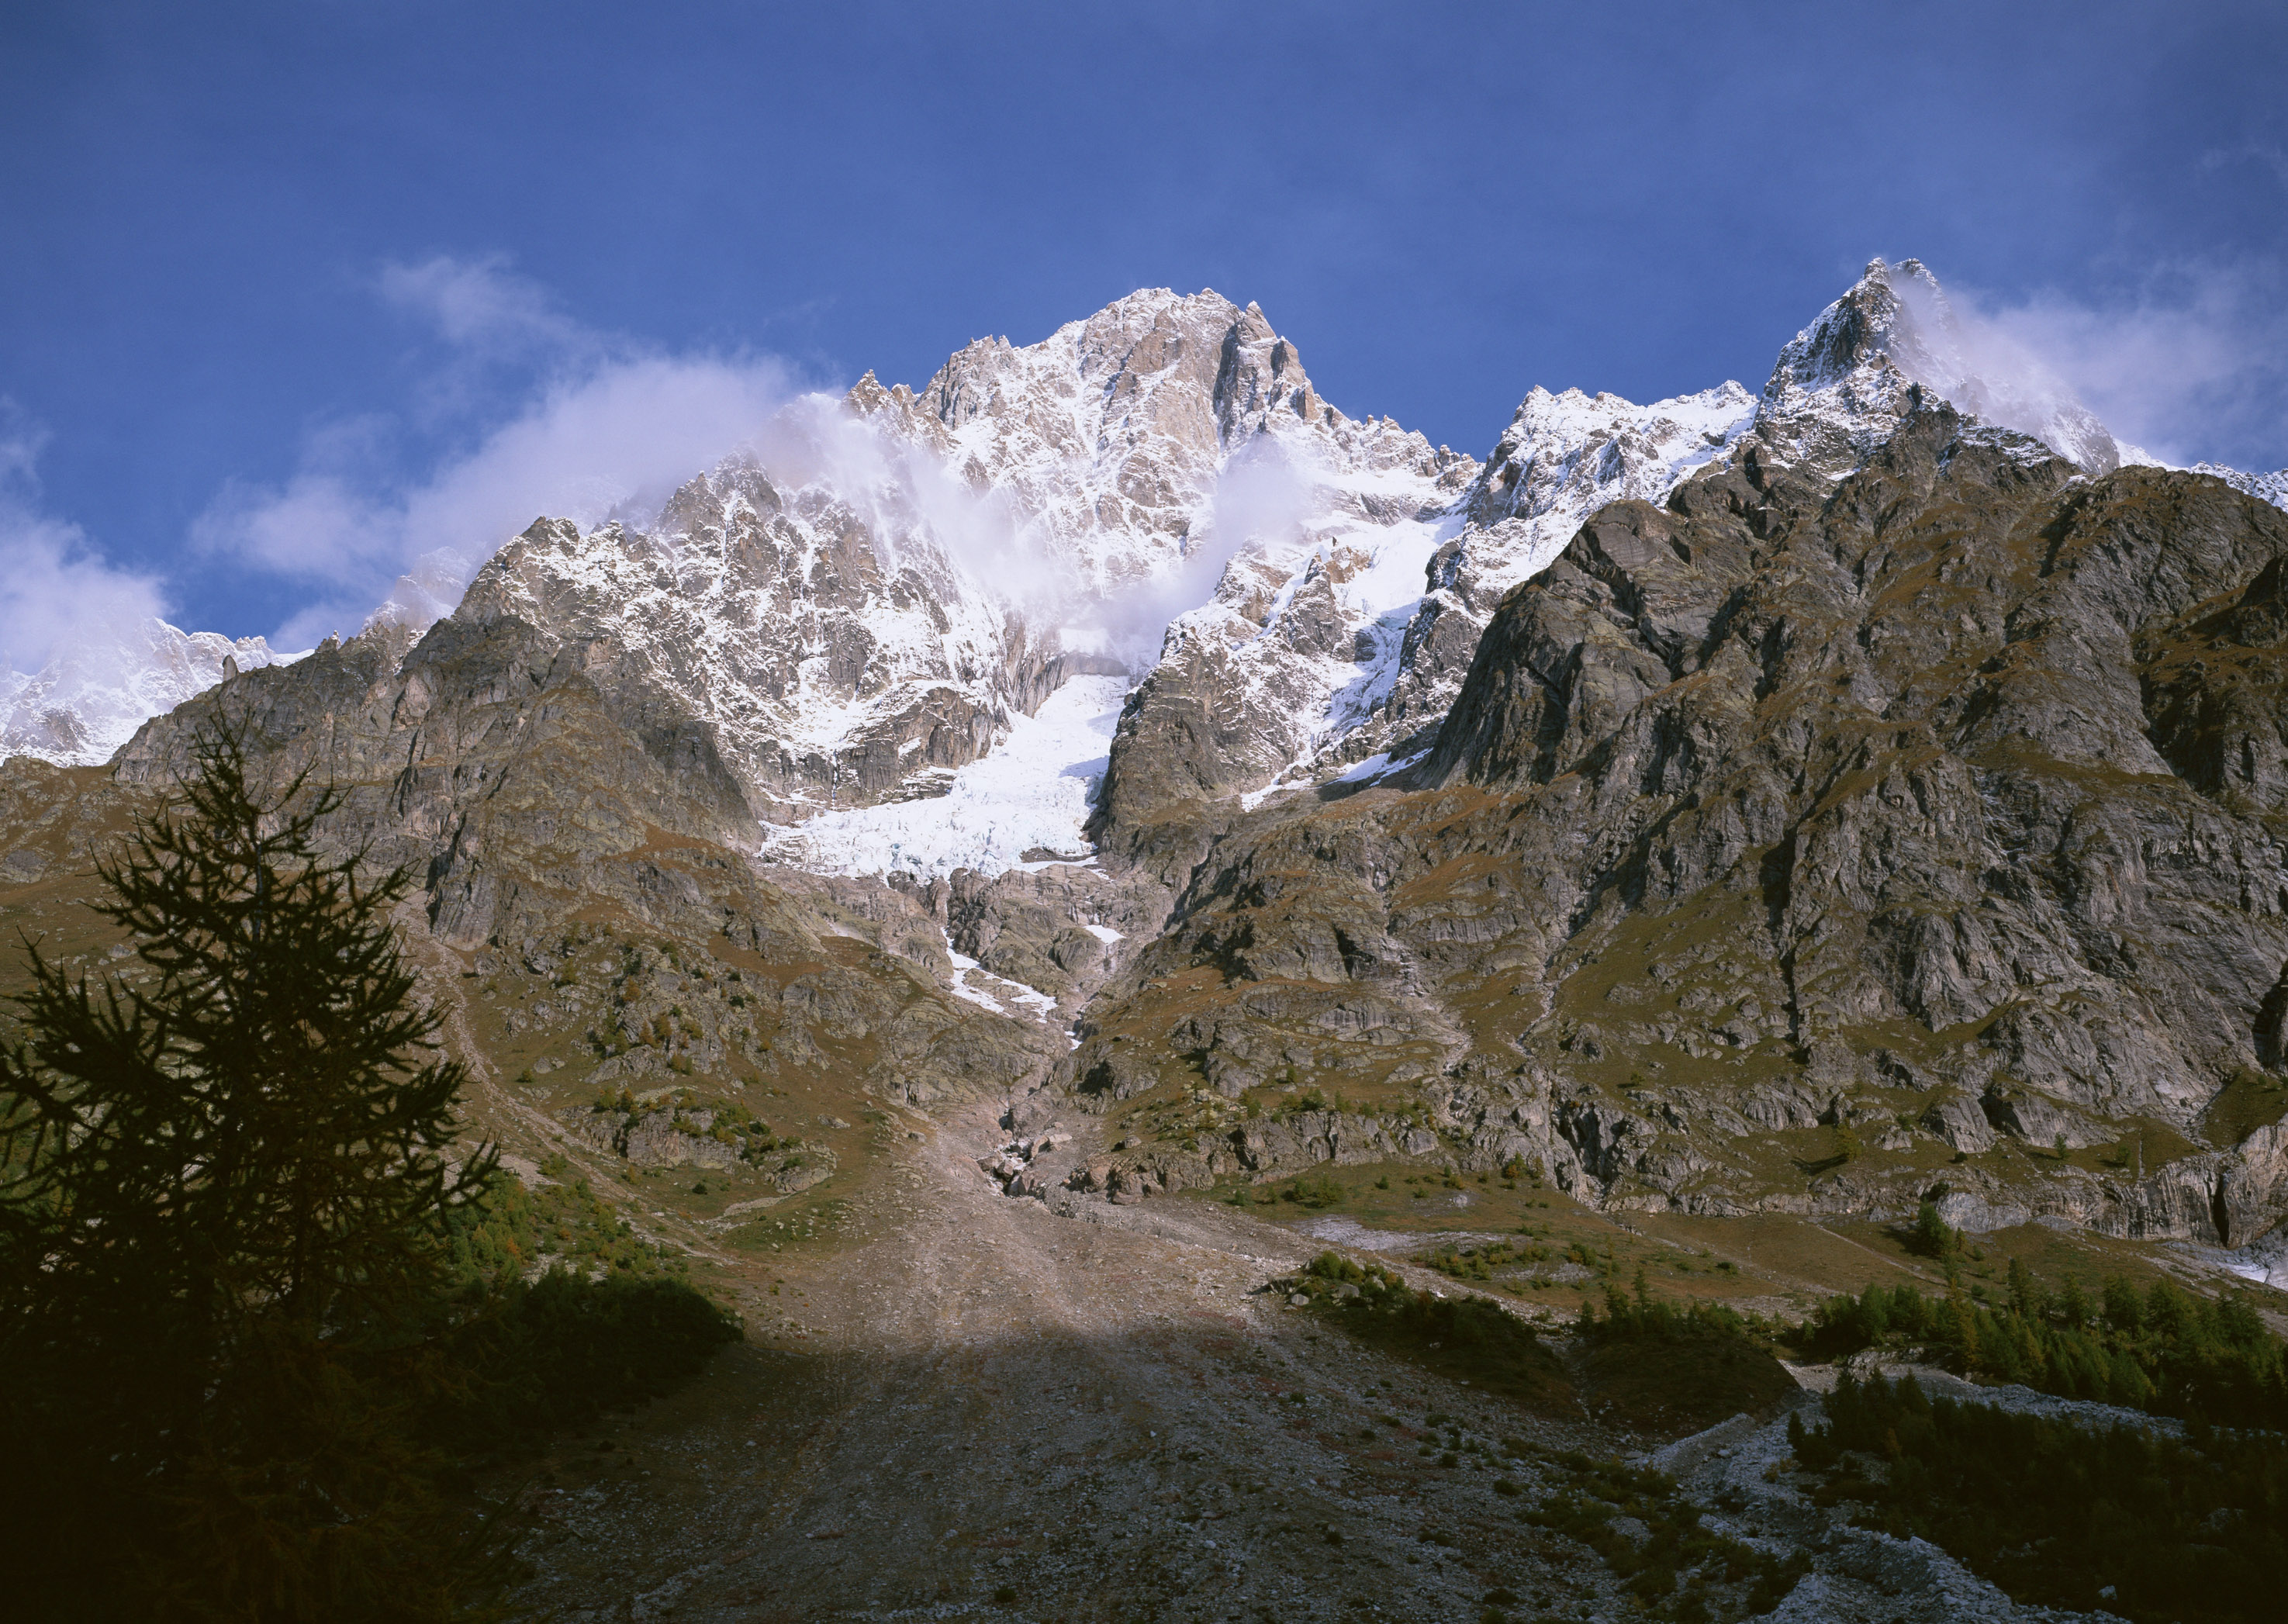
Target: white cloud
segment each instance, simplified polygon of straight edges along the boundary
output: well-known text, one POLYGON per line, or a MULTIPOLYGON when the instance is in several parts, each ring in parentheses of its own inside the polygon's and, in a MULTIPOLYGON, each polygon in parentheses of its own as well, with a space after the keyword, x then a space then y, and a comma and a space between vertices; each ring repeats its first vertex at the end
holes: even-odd
POLYGON ((2284 302, 2284 278, 2276 267, 2184 265, 2154 273, 2132 293, 2093 302, 2049 291, 2008 305, 1976 299, 1982 319, 2009 341, 2042 359, 2118 437, 2180 465, 2205 458, 2266 471, 2288 463, 2288 302, 2284 302))
POLYGON ((783 487, 823 486, 856 513, 891 558, 931 570, 950 565, 992 597, 1037 621, 1054 616, 1079 589, 1078 573, 1070 557, 1047 545, 1041 527, 1024 519, 1005 490, 975 488, 936 451, 881 433, 876 425, 843 409, 839 396, 814 392, 797 399, 771 416, 743 447, 783 487))
POLYGON ((36 504, 36 463, 45 436, 11 402, 0 398, 0 671, 36 672, 64 648, 117 637, 138 622, 162 615, 166 605, 158 582, 149 576, 114 567, 91 548, 78 527, 42 513, 36 504))
POLYGON ((1267 437, 1253 441, 1227 462, 1217 479, 1204 518, 1176 565, 1146 580, 1125 586, 1116 596, 1079 608, 1076 617, 1083 627, 1102 631, 1106 651, 1140 674, 1160 656, 1169 625, 1179 616, 1209 601, 1231 562, 1243 550, 1292 543, 1301 538, 1305 521, 1325 509, 1307 465, 1299 465, 1278 440, 1267 437))
POLYGON ((536 345, 577 351, 593 347, 598 337, 564 313, 552 294, 542 285, 509 269, 505 257, 497 255, 472 260, 441 255, 416 265, 391 261, 378 274, 376 284, 385 300, 429 321, 445 341, 457 346, 496 349, 536 345))

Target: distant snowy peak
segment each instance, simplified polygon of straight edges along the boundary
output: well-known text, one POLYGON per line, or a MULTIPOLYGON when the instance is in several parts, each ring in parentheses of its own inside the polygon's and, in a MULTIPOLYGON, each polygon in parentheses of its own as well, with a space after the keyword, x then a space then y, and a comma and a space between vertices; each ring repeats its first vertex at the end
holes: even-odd
POLYGON ((1288 448, 1294 464, 1345 478, 1376 474, 1463 487, 1477 464, 1386 420, 1352 420, 1318 397, 1296 351, 1253 304, 1243 308, 1211 290, 1183 297, 1165 289, 1140 290, 1028 347, 982 338, 956 353, 920 391, 883 386, 870 373, 849 394, 852 409, 898 437, 933 447, 972 487, 1009 492, 1020 513, 1080 567, 1094 592, 1114 594, 1123 584, 1165 575, 1207 545, 1227 463, 1266 438, 1288 448))
POLYGON ((0 673, 0 757, 24 754, 60 765, 91 765, 107 761, 150 717, 165 712, 239 671, 286 662, 299 656, 277 654, 259 637, 234 640, 212 632, 188 633, 152 617, 124 629, 118 637, 85 644, 60 654, 37 674, 0 673))
POLYGON ((2254 473, 2203 462, 2193 465, 2189 471, 2218 477, 2235 489, 2288 511, 2288 468, 2268 473, 2254 473))
POLYGON ((1962 320, 1927 267, 1911 257, 1893 265, 1879 258, 1870 263, 1858 282, 1783 349, 1758 408, 1756 426, 1761 439, 1781 455, 1833 474, 1846 471, 1886 440, 1911 409, 1915 387, 1934 392, 1981 422, 2030 435, 2093 474, 2109 472, 2122 462, 2119 448, 2103 424, 2032 356, 1986 326, 1962 320))
POLYGON ((1547 564, 1590 514, 1610 501, 1632 498, 1658 502, 1681 478, 1726 451, 1754 419, 1758 400, 1738 383, 1728 381, 1716 388, 1641 407, 1612 393, 1586 394, 1576 388, 1554 395, 1537 386, 1526 396, 1490 458, 1466 510, 1474 532, 1465 538, 1440 585, 1457 584, 1467 570, 1477 575, 1471 598, 1497 597, 1547 564))

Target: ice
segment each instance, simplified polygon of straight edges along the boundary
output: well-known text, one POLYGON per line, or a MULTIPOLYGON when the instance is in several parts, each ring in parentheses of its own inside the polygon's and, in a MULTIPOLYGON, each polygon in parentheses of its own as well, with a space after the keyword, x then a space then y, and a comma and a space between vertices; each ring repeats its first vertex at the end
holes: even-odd
POLYGON ((1070 678, 1044 702, 1036 716, 1017 717, 1005 739, 987 755, 953 772, 946 794, 927 799, 820 813, 794 829, 767 831, 765 854, 817 873, 875 875, 900 870, 926 879, 965 867, 989 875, 1020 867, 1024 852, 1042 847, 1062 854, 1092 851, 1081 832, 1106 764, 1127 683, 1116 677, 1087 676, 1070 678))

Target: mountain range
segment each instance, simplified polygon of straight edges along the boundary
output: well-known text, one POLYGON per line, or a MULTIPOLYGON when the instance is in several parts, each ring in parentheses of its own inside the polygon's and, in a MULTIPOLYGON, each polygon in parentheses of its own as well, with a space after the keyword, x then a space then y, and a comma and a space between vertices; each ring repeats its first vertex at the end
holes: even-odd
POLYGON ((12 681, 9 749, 160 787, 211 723, 247 725, 276 780, 312 768, 346 791, 340 835, 425 875, 427 927, 451 950, 533 947, 600 902, 667 932, 700 930, 818 963, 899 1037, 862 1068, 867 1084, 916 1101, 974 1089, 976 1062, 1047 1101, 1160 1113, 1110 1178, 1161 1190, 1423 1140, 1498 1163, 1527 1157, 1583 1200, 1717 1211, 1910 1208, 1939 1157, 1956 1216, 2044 1211, 2107 1229, 2250 1245, 2288 1202, 2278 1130, 2225 1143, 2211 1119, 2276 1063, 2287 942, 2274 817, 2284 746, 2262 698, 2283 477, 2159 468, 2034 368, 1992 371, 1926 267, 1879 261, 1784 349, 1760 394, 1734 383, 1656 403, 1533 389, 1482 461, 1328 403, 1261 311, 1207 293, 1137 292, 1030 346, 973 343, 918 390, 876 381, 786 408, 751 448, 690 479, 647 525, 540 519, 481 565, 449 614, 411 579, 361 635, 293 659, 161 625, 12 681), (1297 1078, 1340 1081, 1346 1105, 1305 1128, 1246 1129, 1237 1101, 1297 1078), (1990 1161, 1995 1146, 2117 1147, 2141 1134, 2141 1180, 1990 1161), (1869 1147, 1810 1188, 1759 1134, 1825 1128, 1869 1147))

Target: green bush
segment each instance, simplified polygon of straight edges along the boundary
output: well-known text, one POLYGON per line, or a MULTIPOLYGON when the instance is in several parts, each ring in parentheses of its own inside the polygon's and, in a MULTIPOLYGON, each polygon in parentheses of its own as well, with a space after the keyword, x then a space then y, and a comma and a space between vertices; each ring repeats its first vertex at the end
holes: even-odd
POLYGON ((2058 1394, 2220 1424, 2288 1429, 2288 1345, 2268 1331, 2252 1303, 2237 1291, 2213 1300, 2194 1295, 2165 1279, 2141 1295, 2127 1280, 2107 1279, 2094 1307, 2077 1281, 2055 1295, 2041 1291, 2022 1264, 2013 1262, 2007 1303, 1984 1305, 1958 1294, 1926 1297, 1910 1286, 1870 1286, 1861 1295, 1831 1297, 1794 1336, 1799 1348, 1829 1359, 1873 1347, 1909 1347, 1952 1369, 2058 1394))

